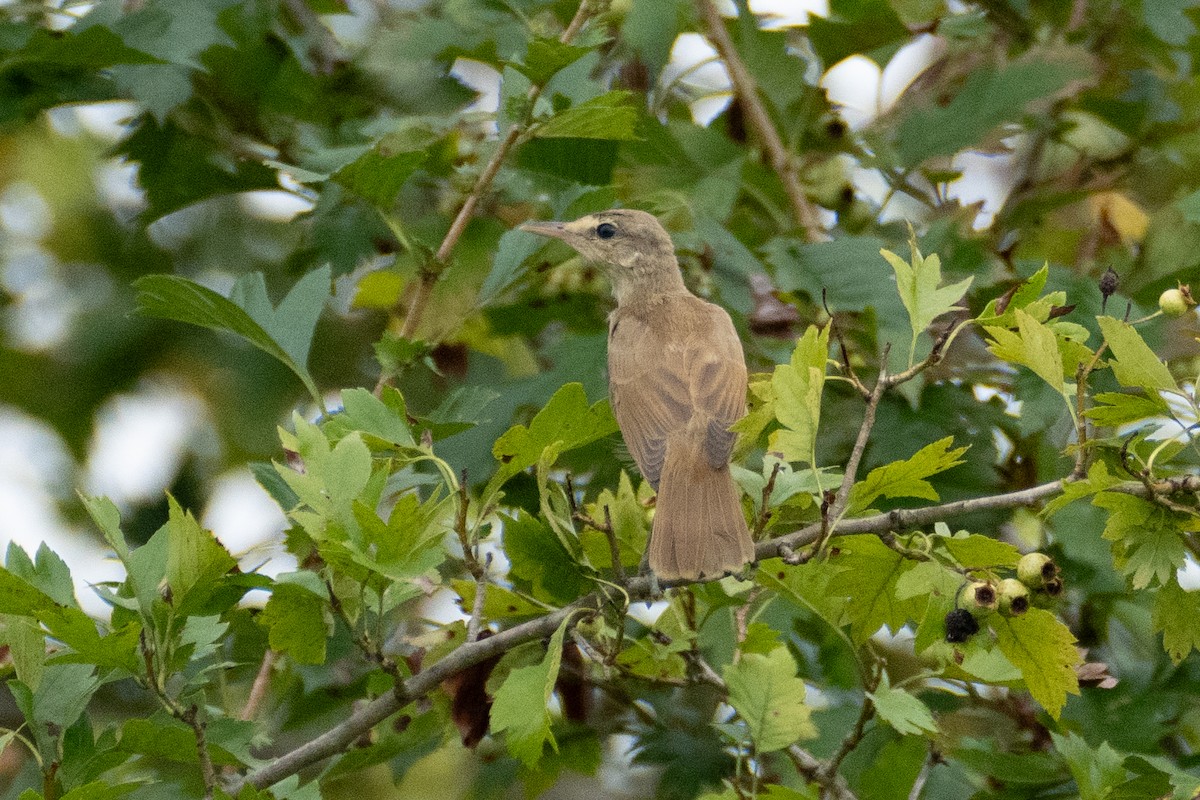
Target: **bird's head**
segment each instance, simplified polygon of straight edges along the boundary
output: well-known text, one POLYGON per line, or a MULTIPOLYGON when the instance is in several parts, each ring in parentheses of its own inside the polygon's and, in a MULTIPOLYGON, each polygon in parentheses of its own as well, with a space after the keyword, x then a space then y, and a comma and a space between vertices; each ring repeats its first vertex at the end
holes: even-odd
POLYGON ((581 217, 571 222, 541 221, 528 222, 520 226, 523 230, 564 241, 579 253, 585 260, 607 268, 616 286, 641 276, 668 271, 679 274, 671 238, 655 217, 644 211, 629 209, 613 209, 581 217))

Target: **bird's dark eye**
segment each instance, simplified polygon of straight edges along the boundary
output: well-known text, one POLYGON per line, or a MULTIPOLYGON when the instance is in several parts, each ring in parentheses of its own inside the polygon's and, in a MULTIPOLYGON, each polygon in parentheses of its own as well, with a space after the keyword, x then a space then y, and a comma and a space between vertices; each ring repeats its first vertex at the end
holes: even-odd
POLYGON ((607 240, 613 238, 617 232, 616 226, 610 223, 605 222, 598 225, 596 229, 596 233, 599 238, 607 240))

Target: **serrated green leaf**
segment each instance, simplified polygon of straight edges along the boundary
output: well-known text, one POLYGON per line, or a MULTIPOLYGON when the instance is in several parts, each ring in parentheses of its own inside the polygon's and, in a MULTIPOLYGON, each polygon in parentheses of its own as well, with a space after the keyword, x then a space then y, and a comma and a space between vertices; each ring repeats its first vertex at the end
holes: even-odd
POLYGON ((564 110, 537 126, 533 131, 534 136, 540 138, 569 138, 615 140, 630 140, 636 138, 635 127, 638 111, 630 103, 631 93, 623 91, 612 91, 564 110))
POLYGON ((728 701, 747 724, 752 738, 760 752, 769 752, 786 747, 800 739, 816 737, 817 731, 811 720, 811 709, 804 702, 806 689, 803 681, 796 676, 796 665, 787 648, 780 645, 768 654, 746 653, 737 661, 725 667, 723 675, 729 690, 728 701))
POLYGON ((915 360, 918 338, 936 318, 957 308, 957 304, 972 284, 972 277, 947 286, 941 286, 941 268, 940 257, 935 253, 923 258, 914 238, 910 243, 911 261, 907 262, 895 254, 885 249, 879 251, 895 272, 898 293, 909 316, 912 334, 909 364, 915 360))
POLYGON ((533 768, 540 761, 544 745, 547 741, 557 750, 557 744, 550 728, 550 715, 547 706, 554 689, 561 663, 564 638, 570 619, 563 621, 551 638, 545 656, 538 664, 518 668, 512 671, 496 693, 490 713, 491 727, 494 732, 504 732, 509 752, 529 768, 533 768))
POLYGON ((1097 461, 1089 469, 1087 479, 1063 482, 1063 493, 1050 501, 1043 510, 1043 515, 1048 518, 1054 515, 1071 503, 1083 498, 1088 497, 1122 482, 1118 478, 1109 474, 1107 467, 1102 461, 1097 461))
POLYGON ((423 151, 405 151, 395 152, 386 144, 380 143, 333 173, 332 179, 385 212, 391 210, 403 185, 425 161, 428 155, 423 151))
MULTIPOLYGON (((1048 263, 1024 281, 1009 298, 1003 311, 997 312, 998 299, 991 299, 975 320, 979 325, 1008 328, 1017 326, 1014 311, 1023 310, 1039 321, 1045 321, 1051 304, 1050 298, 1040 298, 1048 279, 1049 270, 1048 263), (1045 310, 1030 308, 1035 304, 1045 306, 1045 310)), ((1065 295, 1060 303, 1065 302, 1065 295)))
POLYGON ((325 615, 327 599, 298 584, 278 582, 272 588, 271 597, 257 619, 257 623, 268 629, 269 644, 272 650, 286 654, 301 664, 323 664, 326 656, 327 625, 325 615))
POLYGON ((187 279, 170 275, 148 275, 136 280, 138 312, 144 315, 188 323, 220 331, 234 333, 278 360, 295 373, 319 404, 323 399, 305 365, 309 344, 329 286, 329 267, 312 272, 299 282, 277 308, 272 308, 258 279, 248 278, 239 283, 239 296, 245 307, 187 279), (324 287, 320 293, 320 304, 313 302, 319 286, 324 287))
POLYGON ((897 594, 896 585, 901 576, 916 564, 885 545, 874 534, 839 537, 837 544, 838 554, 829 558, 829 564, 839 571, 829 579, 828 593, 847 598, 846 612, 851 624, 851 638, 857 642, 864 642, 883 625, 888 625, 894 632, 910 620, 920 618, 927 602, 925 597, 912 597, 902 600, 897 594))
POLYGON ((939 537, 936 541, 952 555, 961 566, 968 568, 982 568, 1015 567, 1021 555, 1019 550, 1011 544, 977 534, 970 534, 964 537, 939 537))
POLYGON ((1179 664, 1193 649, 1200 650, 1200 591, 1185 591, 1173 576, 1162 587, 1156 595, 1153 616, 1154 631, 1163 633, 1163 647, 1174 663, 1179 664))
POLYGON ((783 430, 772 433, 769 443, 770 451, 779 453, 785 461, 802 461, 816 466, 814 449, 820 420, 821 405, 829 347, 830 326, 820 329, 811 325, 798 341, 789 363, 776 367, 771 382, 775 418, 784 426, 783 430))
POLYGON ((1076 640, 1067 627, 1050 612, 1032 607, 1024 615, 1013 617, 993 616, 990 623, 1000 649, 1010 662, 1019 669, 1026 686, 1035 700, 1057 721, 1069 694, 1079 694, 1079 686, 1075 668, 1082 660, 1076 647, 1076 640))
POLYGON ((1193 516, 1177 512, 1135 496, 1113 492, 1100 492, 1092 501, 1093 505, 1109 510, 1110 514, 1103 533, 1104 538, 1112 543, 1115 564, 1130 580, 1134 589, 1142 589, 1155 582, 1162 586, 1174 579, 1175 572, 1186 562, 1186 549, 1182 539, 1183 532, 1200 530, 1200 521, 1193 516))
POLYGON ((1064 376, 1064 361, 1055 332, 1047 325, 1037 321, 1023 311, 1018 310, 1013 313, 1018 327, 1017 331, 994 327, 984 328, 991 339, 989 349, 997 358, 1027 367, 1045 382, 1067 401, 1067 409, 1074 417, 1075 409, 1073 398, 1069 398, 1064 376))
POLYGON ((1114 427, 1154 417, 1164 416, 1169 413, 1169 408, 1165 401, 1156 393, 1149 395, 1130 394, 1114 392, 1097 393, 1093 398, 1098 405, 1086 410, 1084 414, 1098 426, 1114 427))
POLYGON ((557 444, 560 453, 582 446, 615 432, 618 428, 607 400, 601 400, 589 407, 582 383, 569 383, 559 389, 528 426, 515 425, 497 439, 493 447, 493 455, 501 463, 491 484, 498 486, 519 472, 537 463, 547 447, 557 444))
POLYGON ((1178 391, 1178 387, 1168 368, 1148 346, 1134 327, 1125 322, 1109 317, 1101 316, 1096 319, 1114 357, 1110 362, 1115 376, 1122 385, 1128 387, 1138 387, 1153 391, 1163 390, 1178 391))
POLYGON ((929 708, 915 696, 904 690, 891 687, 885 673, 879 686, 872 692, 868 693, 880 718, 902 735, 917 735, 938 733, 937 725, 929 708))
POLYGON ((564 43, 555 38, 538 38, 529 42, 523 63, 505 62, 526 76, 534 85, 542 86, 557 72, 578 60, 591 51, 591 49, 564 43))
POLYGON ((1095 748, 1083 738, 1073 733, 1062 735, 1051 732, 1051 737, 1058 753, 1062 756, 1075 779, 1080 800, 1100 800, 1111 797, 1111 791, 1126 781, 1127 772, 1124 766, 1124 756, 1116 752, 1105 741, 1095 748))
MULTIPOLYGON (((487 619, 506 619, 532 617, 545 613, 545 607, 534 603, 506 588, 490 583, 486 585, 482 616, 487 619)), ((450 585, 460 597, 463 609, 467 611, 473 610, 477 587, 476 582, 469 580, 453 580, 450 585)))
POLYGON ((504 550, 510 561, 510 572, 513 577, 523 582, 537 599, 561 606, 572 601, 585 591, 589 583, 572 557, 549 527, 522 510, 516 517, 503 516, 504 534, 504 550))
POLYGON ((195 608, 199 598, 204 598, 214 589, 217 581, 237 565, 236 561, 209 531, 204 530, 190 513, 183 510, 175 499, 169 496, 169 517, 166 525, 167 543, 166 579, 172 594, 170 603, 183 613, 195 608))
POLYGON ((121 561, 126 562, 129 552, 125 538, 120 526, 120 513, 115 504, 108 497, 90 497, 80 493, 79 497, 89 515, 100 530, 106 541, 121 561))
POLYGON ((933 156, 948 155, 977 142, 1002 122, 1017 118, 1029 102, 1056 93, 1071 81, 1089 78, 1090 64, 1082 59, 1071 59, 1064 50, 1064 57, 1051 60, 1045 56, 1007 64, 997 69, 984 66, 973 70, 950 102, 915 107, 904 116, 896 130, 896 140, 899 156, 906 165, 914 165, 933 156))
POLYGON ((385 387, 381 397, 377 397, 371 392, 362 388, 342 390, 343 411, 341 415, 352 430, 361 432, 395 445, 414 448, 415 442, 408 425, 406 405, 400 392, 392 387, 385 387))
POLYGON ((953 437, 947 437, 922 448, 907 460, 895 462, 872 470, 867 477, 853 487, 848 507, 851 514, 857 514, 868 508, 879 498, 915 497, 935 501, 941 499, 930 483, 925 479, 963 463, 961 457, 970 447, 952 448, 953 437))

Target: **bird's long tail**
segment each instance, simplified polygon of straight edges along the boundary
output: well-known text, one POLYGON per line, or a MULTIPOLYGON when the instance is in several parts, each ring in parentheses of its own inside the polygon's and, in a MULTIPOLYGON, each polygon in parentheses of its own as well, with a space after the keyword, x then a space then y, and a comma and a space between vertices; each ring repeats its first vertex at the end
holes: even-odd
POLYGON ((702 451, 703 438, 690 429, 676 434, 667 442, 649 548, 649 566, 660 580, 712 578, 739 571, 753 558, 754 548, 740 502, 740 494, 727 465, 714 469, 702 451))

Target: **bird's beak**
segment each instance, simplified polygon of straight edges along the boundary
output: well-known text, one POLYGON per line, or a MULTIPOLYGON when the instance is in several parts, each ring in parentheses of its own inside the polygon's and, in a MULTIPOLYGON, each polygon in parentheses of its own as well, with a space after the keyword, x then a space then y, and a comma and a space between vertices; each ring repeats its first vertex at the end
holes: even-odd
POLYGON ((561 240, 567 238, 567 231, 563 222, 555 221, 529 221, 519 226, 519 229, 525 231, 544 236, 561 240))

